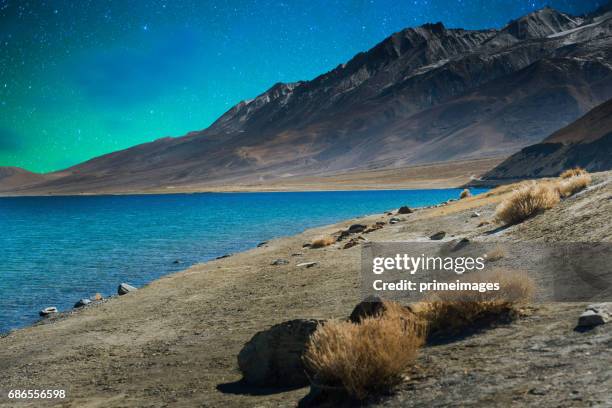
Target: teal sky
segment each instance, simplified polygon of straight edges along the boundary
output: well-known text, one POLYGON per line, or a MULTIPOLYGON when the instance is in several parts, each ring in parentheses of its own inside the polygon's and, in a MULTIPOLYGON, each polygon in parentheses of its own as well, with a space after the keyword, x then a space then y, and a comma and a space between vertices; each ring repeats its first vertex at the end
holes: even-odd
POLYGON ((207 127, 222 113, 241 100, 254 97, 275 83, 310 79, 346 61, 358 52, 366 50, 393 32, 427 22, 443 21, 447 26, 471 28, 500 27, 511 19, 549 4, 556 8, 577 14, 592 10, 604 1, 586 0, 530 1, 484 0, 341 1, 323 0, 268 1, 241 0, 217 2, 202 0, 179 1, 137 0, 128 1, 88 0, 24 1, 0 0, 0 166, 18 166, 40 172, 58 170, 99 155, 165 136, 177 136, 207 127))

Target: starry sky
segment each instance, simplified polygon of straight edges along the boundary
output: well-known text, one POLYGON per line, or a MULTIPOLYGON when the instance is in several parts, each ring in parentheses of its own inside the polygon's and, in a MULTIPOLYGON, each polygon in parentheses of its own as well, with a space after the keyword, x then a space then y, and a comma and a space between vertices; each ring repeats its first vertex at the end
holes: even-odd
POLYGON ((204 129, 236 102, 254 97, 275 83, 310 79, 346 61, 358 52, 366 50, 394 32, 406 27, 441 21, 448 27, 479 28, 500 28, 510 20, 547 5, 572 14, 581 14, 595 9, 606 0, 260 0, 37 0, 0 0, 0 166, 17 166, 40 172, 58 170, 99 155, 166 136, 180 136, 190 131, 204 129))

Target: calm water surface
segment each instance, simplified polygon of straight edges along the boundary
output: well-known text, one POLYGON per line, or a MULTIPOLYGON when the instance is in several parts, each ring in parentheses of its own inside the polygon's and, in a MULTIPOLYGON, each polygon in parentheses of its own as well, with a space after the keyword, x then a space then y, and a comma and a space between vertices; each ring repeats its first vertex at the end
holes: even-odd
POLYGON ((38 310, 48 306, 56 306, 61 310, 70 309, 78 299, 91 296, 98 292, 106 296, 116 293, 116 286, 123 281, 139 287, 163 275, 183 269, 192 264, 209 260, 224 254, 245 250, 264 240, 299 233, 305 229, 363 215, 380 212, 403 205, 418 206, 436 204, 459 195, 459 189, 436 190, 264 193, 216 193, 136 196, 50 197, 0 198, 0 333, 35 322, 38 318, 38 310))

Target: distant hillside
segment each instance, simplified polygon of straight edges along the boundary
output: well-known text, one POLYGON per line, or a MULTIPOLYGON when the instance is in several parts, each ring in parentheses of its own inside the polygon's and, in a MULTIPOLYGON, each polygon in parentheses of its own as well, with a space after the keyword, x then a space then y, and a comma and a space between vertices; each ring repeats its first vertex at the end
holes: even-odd
POLYGON ((588 16, 577 17, 546 8, 513 21, 501 30, 476 30, 450 29, 439 23, 402 30, 329 72, 309 81, 275 85, 255 99, 241 102, 229 110, 207 129, 178 138, 167 138, 98 157, 53 175, 53 180, 19 190, 24 193, 71 193, 105 191, 135 191, 160 187, 207 186, 250 181, 278 180, 286 177, 329 174, 453 161, 507 156, 567 125, 612 96, 612 14, 605 9, 588 16))
POLYGON ((16 188, 40 183, 46 181, 46 177, 43 175, 31 172, 21 168, 15 167, 0 167, 0 191, 7 190, 12 190, 16 188))
POLYGON ((542 142, 523 149, 503 162, 484 176, 483 180, 497 180, 555 176, 566 169, 579 166, 591 171, 603 171, 612 169, 612 99, 591 111, 573 123, 551 135, 542 142))

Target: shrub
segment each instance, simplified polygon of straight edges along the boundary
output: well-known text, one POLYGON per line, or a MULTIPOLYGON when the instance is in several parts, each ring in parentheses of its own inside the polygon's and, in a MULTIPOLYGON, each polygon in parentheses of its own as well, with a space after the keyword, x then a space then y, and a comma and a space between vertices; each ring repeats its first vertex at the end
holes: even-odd
POLYGON ((314 374, 315 381, 325 385, 343 387, 349 395, 361 400, 371 394, 387 390, 402 381, 402 376, 413 363, 424 340, 424 330, 421 322, 404 308, 397 304, 386 302, 384 314, 363 319, 359 324, 342 321, 331 321, 318 328, 311 337, 304 356, 304 361, 309 370, 314 374))
POLYGON ((518 307, 532 299, 535 291, 535 283, 526 272, 500 270, 487 273, 477 272, 465 276, 464 280, 470 282, 499 283, 500 287, 499 291, 488 291, 484 292, 472 291, 438 291, 430 294, 425 300, 418 313, 419 317, 427 321, 429 336, 458 334, 466 329, 487 325, 499 320, 512 319, 518 315, 518 307))
POLYGON ((567 179, 573 177, 583 175, 588 173, 586 170, 579 167, 575 167, 577 168, 569 169, 561 173, 559 177, 563 179, 567 179))
POLYGON ((458 198, 462 199, 466 198, 471 197, 472 194, 471 193, 469 189, 465 189, 460 193, 460 197, 458 198))
POLYGON ((506 256, 506 252, 502 246, 498 244, 496 247, 486 253, 487 261, 490 262, 494 262, 504 258, 506 256))
POLYGON ((333 244, 335 241, 333 237, 323 237, 325 238, 321 238, 314 240, 311 244, 311 248, 322 248, 333 244))
POLYGON ((558 192, 561 197, 569 197, 573 195, 582 190, 591 184, 592 180, 591 175, 587 173, 577 175, 569 178, 565 178, 558 182, 556 186, 558 192))
POLYGON ((543 183, 537 184, 535 183, 522 187, 515 191, 506 199, 500 203, 496 209, 496 213, 495 217, 498 222, 502 222, 508 225, 517 224, 545 210, 553 207, 559 202, 560 198, 559 193, 555 187, 549 183, 543 183))

